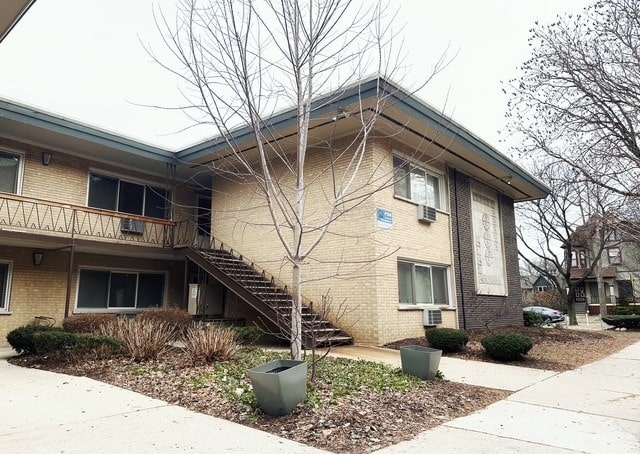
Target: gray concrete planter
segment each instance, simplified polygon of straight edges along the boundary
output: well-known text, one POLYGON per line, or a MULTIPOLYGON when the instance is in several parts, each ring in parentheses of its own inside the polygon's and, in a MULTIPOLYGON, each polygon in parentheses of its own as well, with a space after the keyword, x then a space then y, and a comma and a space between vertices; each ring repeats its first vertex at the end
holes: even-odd
POLYGON ((265 414, 273 416, 280 416, 290 414, 298 404, 306 399, 307 373, 307 365, 306 361, 286 360, 276 360, 247 370, 260 407, 265 414))
POLYGON ((402 368, 403 373, 415 376, 425 380, 435 379, 442 353, 442 350, 415 345, 410 345, 400 348, 402 368))

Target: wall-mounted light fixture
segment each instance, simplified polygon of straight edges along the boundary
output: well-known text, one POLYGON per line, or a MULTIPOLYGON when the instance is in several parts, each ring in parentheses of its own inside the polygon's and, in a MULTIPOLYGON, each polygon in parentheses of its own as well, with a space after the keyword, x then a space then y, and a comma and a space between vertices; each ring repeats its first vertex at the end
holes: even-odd
POLYGON ((42 262, 44 253, 40 252, 34 252, 33 255, 33 262, 34 266, 40 266, 42 262))
POLYGON ((47 166, 50 164, 51 158, 52 157, 51 153, 45 152, 43 152, 42 155, 42 159, 43 165, 47 166))

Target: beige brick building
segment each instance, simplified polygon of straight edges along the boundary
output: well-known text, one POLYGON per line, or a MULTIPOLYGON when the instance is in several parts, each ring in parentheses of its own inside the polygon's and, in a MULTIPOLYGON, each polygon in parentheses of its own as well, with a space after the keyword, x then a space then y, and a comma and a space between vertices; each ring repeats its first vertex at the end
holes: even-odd
MULTIPOLYGON (((0 101, 0 344, 10 329, 36 321, 36 317, 51 317, 59 324, 66 315, 87 312, 135 313, 159 306, 177 306, 209 318, 248 323, 276 322, 261 295, 208 259, 198 248, 222 249, 282 287, 291 287, 291 268, 257 183, 230 177, 223 171, 229 162, 226 142, 216 139, 173 153, 7 101, 0 101)), ((318 307, 326 294, 333 298, 333 310, 328 319, 359 343, 380 345, 401 338, 422 336, 425 324, 467 328, 483 326, 489 319, 496 324, 521 324, 521 302, 515 237, 514 202, 544 197, 548 189, 492 147, 396 85, 382 81, 388 99, 355 175, 350 174, 353 138, 358 133, 359 117, 375 102, 380 81, 368 80, 321 104, 314 111, 305 173, 308 183, 305 222, 308 232, 303 247, 316 239, 313 226, 323 226, 338 181, 353 177, 350 196, 339 204, 340 215, 330 223, 325 234, 303 265, 303 294, 318 307), (345 312, 337 317, 338 304, 345 312)), ((283 155, 290 157, 296 112, 287 110, 274 117, 269 129, 283 155)), ((256 145, 247 129, 236 130, 234 140, 249 158, 256 145)), ((274 162, 274 171, 284 192, 292 185, 285 165, 274 162)))

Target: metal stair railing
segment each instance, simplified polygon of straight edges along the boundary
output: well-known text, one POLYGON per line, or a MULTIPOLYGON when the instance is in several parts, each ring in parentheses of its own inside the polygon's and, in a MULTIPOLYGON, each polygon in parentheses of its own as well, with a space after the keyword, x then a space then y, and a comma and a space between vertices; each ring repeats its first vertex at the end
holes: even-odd
MULTIPOLYGON (((287 285, 266 270, 214 237, 198 237, 194 235, 195 229, 188 221, 177 222, 174 240, 176 247, 193 251, 193 254, 187 253, 188 257, 205 270, 207 266, 195 259, 195 255, 208 264, 215 267, 217 271, 215 278, 219 280, 243 299, 254 306, 259 313, 278 326, 286 323, 285 329, 290 329, 291 317, 290 309, 293 303, 293 298, 287 285), (275 298, 265 298, 260 296, 260 292, 253 290, 242 279, 257 279, 268 285, 262 293, 273 295, 275 298), (269 300, 276 303, 284 303, 282 297, 286 297, 290 301, 287 305, 281 304, 269 304, 269 300), (228 264, 233 270, 224 270, 224 264, 228 264), (252 294, 250 298, 246 293, 252 294), (283 313, 282 309, 289 311, 283 313)), ((303 343, 307 348, 315 335, 310 330, 318 331, 316 324, 326 325, 322 330, 336 335, 321 337, 324 341, 329 342, 333 338, 351 341, 351 337, 340 328, 334 325, 330 320, 326 320, 313 310, 315 303, 302 295, 303 327, 303 343), (312 320, 304 320, 305 316, 312 320)))

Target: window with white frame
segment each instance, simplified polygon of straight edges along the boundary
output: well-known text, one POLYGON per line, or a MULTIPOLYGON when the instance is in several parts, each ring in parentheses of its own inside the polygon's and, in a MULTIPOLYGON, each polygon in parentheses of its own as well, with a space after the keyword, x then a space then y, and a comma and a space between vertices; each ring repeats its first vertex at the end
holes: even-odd
POLYGON ((586 255, 584 251, 577 250, 573 250, 572 253, 571 268, 589 268, 589 262, 586 255))
POLYGON ((78 309, 140 309, 156 307, 162 307, 164 302, 165 274, 161 273, 126 271, 116 271, 89 269, 81 269, 80 274, 77 305, 78 309))
POLYGON ((0 262, 0 312, 9 312, 9 300, 10 286, 11 268, 11 264, 7 262, 0 262))
POLYGON ((19 185, 21 166, 21 156, 14 154, 0 151, 0 192, 11 193, 15 194, 19 192, 19 185))
POLYGON ((617 247, 613 248, 609 248, 607 249, 609 264, 613 265, 617 265, 622 263, 622 260, 621 249, 617 247))
POLYGON ((426 304, 449 305, 449 289, 447 272, 447 268, 403 261, 398 261, 397 265, 398 275, 399 300, 400 304, 426 304))
POLYGON ((167 219, 169 202, 171 198, 171 192, 159 187, 135 183, 108 176, 91 173, 89 180, 89 189, 88 206, 97 208, 162 219, 167 219))
POLYGON ((412 164, 400 157, 394 155, 393 160, 395 180, 394 189, 394 195, 407 200, 441 209, 441 176, 418 167, 412 164))

